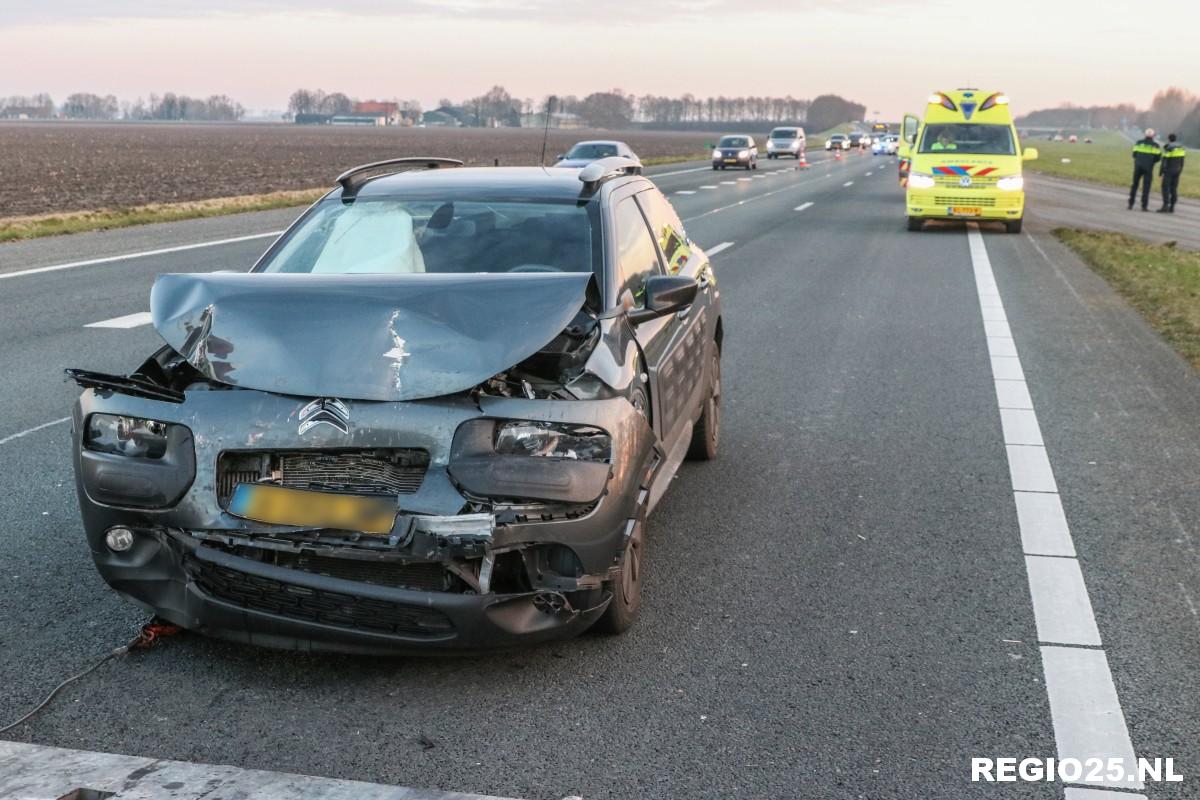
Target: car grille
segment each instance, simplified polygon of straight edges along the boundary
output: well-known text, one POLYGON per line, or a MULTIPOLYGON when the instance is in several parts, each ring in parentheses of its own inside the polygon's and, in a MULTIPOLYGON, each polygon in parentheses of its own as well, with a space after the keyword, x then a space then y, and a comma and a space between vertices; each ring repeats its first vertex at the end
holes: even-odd
POLYGON ((344 628, 389 634, 433 638, 444 637, 454 632, 454 625, 445 614, 435 609, 380 600, 307 587, 256 575, 186 556, 185 566, 195 585, 207 595, 243 608, 292 619, 344 628))
POLYGON ((226 452, 222 454, 218 463, 217 489, 222 505, 226 504, 237 484, 263 482, 294 489, 377 496, 391 496, 414 493, 419 489, 428 466, 428 455, 424 450, 406 449, 355 451, 226 452))
POLYGON ((945 196, 935 196, 933 199, 933 205, 956 206, 991 207, 997 206, 995 197, 987 197, 966 195, 954 196, 947 195, 945 196))
POLYGON ((274 564, 319 575, 383 586, 431 592, 447 591, 451 584, 450 575, 441 563, 403 563, 356 559, 334 558, 307 553, 291 553, 282 552, 274 554, 274 564))
POLYGON ((957 176, 935 176, 935 182, 936 186, 960 190, 967 190, 991 188, 994 187, 997 179, 989 177, 971 178, 971 183, 965 187, 960 184, 961 177, 957 176))

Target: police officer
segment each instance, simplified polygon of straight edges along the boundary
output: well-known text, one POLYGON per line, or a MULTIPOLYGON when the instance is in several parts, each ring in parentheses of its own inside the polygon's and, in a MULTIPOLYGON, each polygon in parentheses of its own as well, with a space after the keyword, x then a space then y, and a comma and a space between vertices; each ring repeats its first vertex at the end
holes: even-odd
POLYGON ((1168 142, 1163 150, 1160 172, 1162 184, 1163 206, 1157 212, 1164 213, 1174 213, 1175 207, 1178 197, 1178 188, 1181 174, 1183 170, 1186 153, 1185 147, 1177 142, 1177 135, 1173 133, 1168 135, 1168 142))
POLYGON ((1141 208, 1147 212, 1154 165, 1161 159, 1162 150, 1159 144, 1154 140, 1155 130, 1148 128, 1145 132, 1145 137, 1135 143, 1132 149, 1132 156, 1134 163, 1133 181, 1131 187, 1128 208, 1133 209, 1140 180, 1142 184, 1141 208))

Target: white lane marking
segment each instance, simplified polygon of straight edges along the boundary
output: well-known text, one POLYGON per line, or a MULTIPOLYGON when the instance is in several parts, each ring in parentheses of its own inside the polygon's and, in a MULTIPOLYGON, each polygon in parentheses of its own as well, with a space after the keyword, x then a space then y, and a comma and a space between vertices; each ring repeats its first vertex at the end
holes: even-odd
POLYGON ((1023 550, 1026 554, 1068 557, 1074 558, 1076 554, 1059 495, 1050 493, 1015 492, 1014 495, 1022 541, 1023 550))
POLYGON ((258 239, 279 237, 284 231, 269 232, 189 244, 87 260, 71 262, 13 272, 0 273, 0 280, 30 275, 143 258, 244 242, 258 239))
POLYGON ((1056 644, 1086 646, 1101 646, 1101 640, 1078 560, 1074 558, 1027 555, 1025 559, 1039 641, 1044 644, 1056 644))
POLYGON ((723 185, 735 185, 737 181, 735 180, 726 180, 719 182, 723 185))
POLYGON ((1044 442, 1037 419, 1036 414, 1031 408, 1027 410, 1006 408, 1001 407, 1000 412, 1005 444, 1018 445, 1044 446, 1044 442))
POLYGON ((999 407, 1011 409, 1033 409, 1033 404, 1025 381, 1021 380, 994 380, 999 407))
POLYGON ((1013 491, 1046 492, 1057 492, 1057 486, 1045 447, 1023 445, 1006 445, 1013 491))
POLYGON ((150 312, 138 312, 130 314, 96 322, 87 324, 83 327, 90 328, 130 329, 152 323, 152 317, 150 312))
POLYGON ((1016 357, 1017 353, 1013 339, 1006 337, 987 337, 987 344, 990 355, 994 357, 1016 357))
POLYGON ((794 211, 801 212, 813 206, 815 204, 812 202, 806 202, 794 208, 794 211))
POLYGON ((1001 306, 997 306, 995 307, 984 307, 981 309, 984 321, 1007 321, 1006 314, 1001 306))
POLYGON ((711 170, 711 166, 691 168, 658 173, 646 173, 645 177, 652 179, 671 176, 711 170))
POLYGON ((873 175, 873 171, 869 171, 864 174, 864 177, 869 177, 873 175))
POLYGON ((711 257, 733 246, 734 242, 730 241, 726 241, 713 246, 713 247, 705 249, 706 254, 711 257))
POLYGON ((1018 357, 1014 356, 993 356, 990 358, 994 379, 999 380, 1014 380, 1023 381, 1025 377, 1018 357))
POLYGON ((764 179, 768 176, 766 175, 758 174, 760 175, 756 175, 752 176, 754 180, 755 179, 764 179))
MULTIPOLYGON (((1005 443, 1031 595, 1040 636, 1100 646, 1100 635, 1045 446, 1005 443)), ((1119 758, 1130 771, 1137 762, 1104 650, 1045 644, 1040 651, 1059 759, 1119 758)), ((1030 435, 1030 423, 1037 425, 1032 401, 1025 409, 1004 408, 1002 392, 1024 402, 1029 395, 1023 379, 1001 379, 1001 373, 1014 374, 1021 369, 1011 330, 1008 337, 987 337, 1006 439, 1030 435)), ((1007 322, 982 234, 976 224, 968 224, 968 240, 979 302, 988 322, 1007 322)), ((1144 800, 1143 796, 1066 788, 1067 800, 1144 800)), ((1139 781, 1131 778, 1120 785, 1130 789, 1142 789, 1139 781)), ((1115 784, 1112 779, 1102 778, 1098 783, 1115 784)), ((1084 775, 1077 783, 1089 783, 1084 775)))
POLYGON ((849 187, 853 185, 855 183, 852 181, 848 181, 843 184, 844 187, 849 187))
POLYGON ((1121 791, 1112 791, 1088 788, 1068 787, 1065 791, 1065 800, 1147 800, 1146 795, 1121 791))
MULTIPOLYGON (((1041 653, 1059 759, 1076 758, 1082 762, 1088 758, 1122 758, 1126 769, 1132 769, 1137 762, 1104 650, 1042 645, 1041 653)), ((1133 789, 1144 788, 1136 778, 1122 782, 1102 781, 1107 785, 1123 786, 1133 789)), ((1078 782, 1086 783, 1084 775, 1078 782)))
POLYGON ((988 320, 985 318, 984 322, 985 334, 989 337, 1003 337, 1012 338, 1012 334, 1006 319, 998 319, 988 320))
POLYGON ((24 437, 41 430, 70 421, 71 417, 63 417, 10 435, 0 439, 0 446, 10 442, 24 437))
POLYGON ((778 194, 782 192, 805 186, 808 183, 804 181, 795 181, 776 189, 761 193, 748 198, 689 217, 683 219, 682 222, 687 223, 727 210, 740 206, 778 194))
POLYGON ((50 798, 71 795, 80 787, 92 788, 105 796, 114 792, 126 797, 170 797, 196 799, 216 792, 214 796, 252 798, 311 798, 315 800, 434 800, 504 800, 472 794, 419 790, 397 786, 225 766, 75 750, 0 740, 0 761, 5 768, 0 776, 0 797, 50 798))
POLYGON ((694 190, 677 190, 674 194, 683 195, 692 195, 697 192, 694 190))
POLYGON ((701 185, 699 188, 703 190, 707 190, 716 189, 719 187, 716 185, 701 185))
POLYGON ((748 177, 743 177, 735 179, 739 182, 748 182, 752 180, 752 178, 748 177))

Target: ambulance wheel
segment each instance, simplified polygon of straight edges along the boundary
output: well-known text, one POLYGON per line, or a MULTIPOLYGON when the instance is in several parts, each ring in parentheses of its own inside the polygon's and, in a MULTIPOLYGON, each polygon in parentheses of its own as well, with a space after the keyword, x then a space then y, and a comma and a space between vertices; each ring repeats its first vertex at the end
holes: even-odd
POLYGON ((1023 218, 1021 219, 1005 221, 1006 232, 1012 234, 1020 233, 1022 229, 1023 218))
POLYGON ((917 231, 921 231, 923 227, 923 219, 909 216, 907 219, 907 230, 915 232, 917 231))

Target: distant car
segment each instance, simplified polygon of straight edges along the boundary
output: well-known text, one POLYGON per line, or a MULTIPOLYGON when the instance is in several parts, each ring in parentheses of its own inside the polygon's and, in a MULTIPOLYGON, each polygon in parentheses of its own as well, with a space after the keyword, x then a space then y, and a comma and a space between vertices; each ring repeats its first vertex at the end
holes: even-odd
POLYGON ((714 149, 712 155, 712 170, 723 169, 730 167, 740 167, 748 170, 757 168, 758 151, 753 137, 746 135, 726 135, 721 138, 714 149))
POLYGON ((637 156, 628 145, 623 142, 614 140, 595 140, 576 143, 566 154, 559 155, 554 167, 580 168, 602 158, 617 157, 626 158, 632 161, 639 161, 637 156))
POLYGON ((788 156, 799 159, 806 148, 806 138, 803 128, 795 127, 778 127, 772 130, 767 141, 767 153, 769 159, 773 159, 788 156))
POLYGON ((876 136, 871 146, 873 155, 893 155, 897 153, 898 149, 899 136, 895 133, 876 136))
POLYGON ((871 141, 867 134, 857 131, 853 131, 848 136, 848 148, 855 148, 864 147, 871 141))
POLYGON ((825 142, 825 150, 846 150, 850 148, 850 142, 848 137, 844 134, 832 134, 825 142))
POLYGON ((1068 142, 1071 143, 1077 143, 1078 141, 1078 136, 1074 134, 1073 134, 1068 137, 1068 142))

